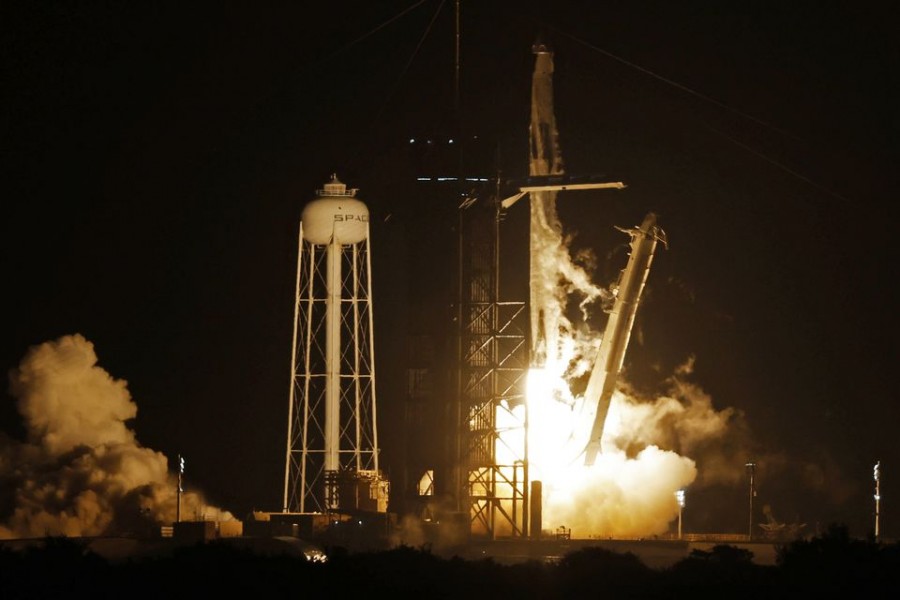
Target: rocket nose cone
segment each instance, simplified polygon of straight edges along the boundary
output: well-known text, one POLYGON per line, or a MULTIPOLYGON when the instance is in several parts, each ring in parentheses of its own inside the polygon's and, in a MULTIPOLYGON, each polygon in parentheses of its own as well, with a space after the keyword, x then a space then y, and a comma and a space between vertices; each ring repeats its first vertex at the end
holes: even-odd
POLYGON ((668 248, 668 240, 665 231, 657 225, 657 214, 652 212, 647 214, 639 230, 646 236, 654 238, 657 242, 661 243, 664 247, 668 248))
POLYGON ((546 40, 547 36, 544 30, 539 31, 535 41, 532 46, 532 50, 534 54, 547 54, 552 52, 549 44, 546 40))

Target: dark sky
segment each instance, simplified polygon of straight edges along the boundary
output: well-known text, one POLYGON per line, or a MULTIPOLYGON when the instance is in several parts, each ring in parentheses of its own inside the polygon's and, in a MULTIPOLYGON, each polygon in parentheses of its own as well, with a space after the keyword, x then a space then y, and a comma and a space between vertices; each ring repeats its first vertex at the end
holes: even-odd
MULTIPOLYGON (((416 284, 398 247, 404 231, 446 210, 410 194, 407 138, 447 130, 454 113, 454 2, 329 2, 312 11, 307 4, 50 2, 6 3, 2 16, 3 271, 6 281, 1 364, 13 369, 30 346, 78 332, 95 344, 100 366, 127 383, 139 411, 133 427, 141 443, 171 456, 186 455, 190 481, 234 514, 281 508, 297 231, 301 209, 334 171, 369 204, 374 220, 376 314, 382 441, 387 458, 398 453, 397 424, 404 382, 400 320, 405 309, 390 287, 416 284)), ((814 524, 841 520, 862 535, 872 526, 872 464, 883 461, 883 534, 897 536, 898 434, 895 267, 900 58, 893 14, 869 2, 479 2, 461 1, 459 104, 463 129, 496 143, 504 176, 526 175, 532 44, 542 31, 555 50, 555 94, 562 150, 568 173, 606 173, 629 184, 624 192, 580 193, 559 203, 562 222, 602 259, 623 239, 612 225, 634 226, 649 209, 657 211, 671 243, 656 259, 627 360, 637 381, 695 358, 694 382, 709 393, 717 407, 743 411, 760 461, 759 488, 782 518, 814 524)), ((743 531, 742 489, 732 507, 693 505, 696 525, 743 531)), ((21 436, 13 398, 8 394, 0 412, 4 432, 21 436)), ((618 270, 601 261, 598 278, 618 270)))

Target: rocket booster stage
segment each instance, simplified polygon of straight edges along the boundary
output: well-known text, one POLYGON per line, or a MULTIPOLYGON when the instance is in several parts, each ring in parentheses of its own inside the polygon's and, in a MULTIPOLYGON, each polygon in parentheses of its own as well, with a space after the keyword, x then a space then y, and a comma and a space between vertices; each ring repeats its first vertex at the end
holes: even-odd
POLYGON ((601 449, 600 443, 617 377, 621 369, 640 298, 650 269, 657 243, 667 244, 665 233, 656 225, 656 214, 649 213, 639 228, 626 229, 616 228, 632 236, 629 260, 620 277, 615 292, 615 300, 613 308, 609 315, 599 351, 584 394, 585 407, 589 407, 591 403, 596 402, 596 413, 585 453, 585 465, 592 465, 601 449))

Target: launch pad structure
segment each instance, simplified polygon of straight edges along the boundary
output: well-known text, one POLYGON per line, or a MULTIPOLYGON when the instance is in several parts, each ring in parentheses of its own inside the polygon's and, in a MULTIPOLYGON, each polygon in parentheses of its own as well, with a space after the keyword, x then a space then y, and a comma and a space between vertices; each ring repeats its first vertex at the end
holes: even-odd
POLYGON ((459 359, 456 408, 457 427, 455 448, 458 464, 455 478, 459 510, 469 515, 472 535, 495 540, 498 536, 527 537, 529 524, 527 442, 527 411, 525 407, 525 387, 528 355, 524 320, 525 302, 501 301, 499 280, 500 248, 499 240, 500 200, 497 194, 462 202, 459 213, 459 297, 456 305, 459 359))
MULTIPOLYGON (((541 313, 545 303, 536 290, 547 288, 536 280, 540 229, 558 227, 555 206, 557 192, 573 189, 624 189, 623 182, 567 176, 559 149, 552 99, 553 54, 545 44, 534 44, 529 177, 513 190, 498 177, 478 191, 456 192, 455 259, 451 327, 444 331, 453 342, 450 379, 440 382, 421 356, 410 366, 407 415, 420 414, 425 403, 439 414, 431 422, 447 421, 430 437, 443 439, 443 452, 413 458, 412 478, 404 476, 403 493, 408 495, 416 482, 416 513, 425 522, 459 528, 467 540, 534 539, 542 537, 542 484, 529 473, 529 427, 526 382, 530 368, 542 366, 559 333, 541 313), (530 302, 500 298, 500 224, 505 213, 524 196, 529 196, 530 258, 530 302), (425 388, 447 385, 444 395, 425 388)), ((302 515, 334 515, 338 524, 348 515, 388 515, 390 485, 380 471, 375 390, 374 330, 368 208, 335 175, 303 210, 300 227, 283 504, 280 520, 302 515)), ((619 282, 629 282, 619 297, 620 319, 611 318, 602 345, 617 352, 601 354, 595 367, 602 385, 588 386, 598 409, 592 438, 599 443, 609 399, 622 360, 634 314, 658 236, 654 222, 632 231, 632 259, 619 282)))
MULTIPOLYGON (((555 212, 556 193, 570 189, 624 189, 625 183, 598 178, 572 178, 565 174, 553 109, 553 52, 540 40, 533 47, 535 62, 532 87, 529 178, 509 197, 499 183, 480 197, 466 198, 460 205, 457 319, 458 327, 458 386, 456 402, 455 473, 457 510, 469 516, 472 536, 494 540, 500 538, 540 538, 542 534, 542 482, 530 480, 528 402, 525 391, 529 368, 544 366, 548 349, 556 343, 555 324, 544 318, 541 291, 545 289, 536 266, 540 261, 542 228, 554 232, 559 226, 555 212), (502 213, 528 194, 530 203, 530 299, 527 313, 525 303, 504 301, 499 298, 500 256, 499 229, 502 213)), ((623 360, 635 314, 657 241, 666 239, 650 213, 641 227, 623 231, 632 235, 632 254, 616 288, 616 297, 585 397, 587 406, 596 408, 590 443, 585 452, 588 466, 596 457, 611 396, 623 360)))

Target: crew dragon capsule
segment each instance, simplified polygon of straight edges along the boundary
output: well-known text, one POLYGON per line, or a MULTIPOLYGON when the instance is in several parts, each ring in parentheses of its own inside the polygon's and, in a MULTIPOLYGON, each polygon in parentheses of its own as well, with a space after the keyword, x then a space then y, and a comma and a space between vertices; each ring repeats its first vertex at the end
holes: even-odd
POLYGON ((656 225, 657 217, 654 213, 648 213, 640 227, 628 229, 617 227, 615 228, 631 236, 629 259, 626 268, 622 271, 616 288, 613 308, 609 315, 598 355, 593 367, 584 395, 585 408, 596 402, 596 410, 592 427, 585 451, 585 465, 593 465, 601 448, 601 440, 616 380, 621 369, 641 295, 647 279, 657 244, 667 245, 666 234, 656 225))

